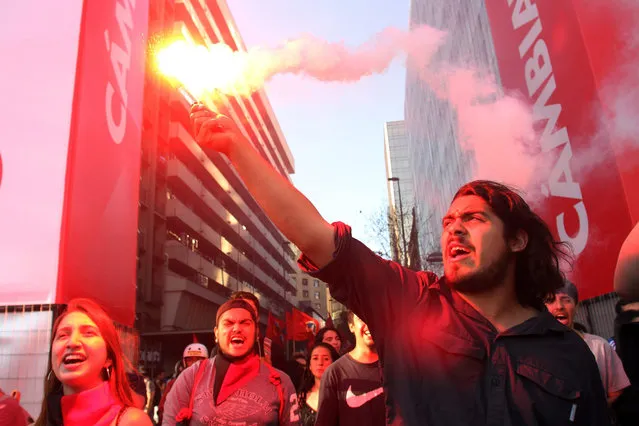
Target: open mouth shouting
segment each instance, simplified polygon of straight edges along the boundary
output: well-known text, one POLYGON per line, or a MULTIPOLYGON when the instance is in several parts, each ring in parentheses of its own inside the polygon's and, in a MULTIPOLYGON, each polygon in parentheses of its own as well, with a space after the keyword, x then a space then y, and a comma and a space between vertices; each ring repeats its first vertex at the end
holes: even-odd
POLYGON ((459 261, 464 259, 468 257, 471 253, 471 249, 469 246, 462 244, 458 242, 453 242, 448 244, 447 251, 448 259, 453 262, 459 261))
POLYGON ((567 326, 569 325, 569 317, 563 312, 560 311, 558 312, 553 313, 553 316, 561 323, 567 326))
POLYGON ((235 335, 231 337, 230 342, 230 347, 231 349, 240 350, 244 348, 246 342, 246 338, 244 336, 240 335, 235 335))

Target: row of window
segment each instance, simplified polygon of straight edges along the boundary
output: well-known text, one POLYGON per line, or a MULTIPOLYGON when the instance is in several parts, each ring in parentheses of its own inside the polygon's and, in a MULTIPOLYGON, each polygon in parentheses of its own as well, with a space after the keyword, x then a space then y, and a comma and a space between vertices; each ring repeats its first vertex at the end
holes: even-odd
MULTIPOLYGON (((315 279, 313 281, 313 287, 319 287, 319 280, 315 279)), ((302 281, 302 285, 307 286, 308 286, 308 280, 307 278, 303 278, 302 281)))
MULTIPOLYGON (((302 295, 304 298, 308 298, 309 296, 309 292, 308 290, 304 290, 302 291, 302 295)), ((321 296, 319 291, 315 291, 314 294, 314 299, 319 300, 321 296)))

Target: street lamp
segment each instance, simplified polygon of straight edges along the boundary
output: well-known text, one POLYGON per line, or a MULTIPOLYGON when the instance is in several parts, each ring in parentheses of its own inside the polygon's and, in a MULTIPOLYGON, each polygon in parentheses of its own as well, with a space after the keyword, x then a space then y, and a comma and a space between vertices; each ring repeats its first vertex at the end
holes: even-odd
POLYGON ((403 244, 403 248, 404 266, 408 266, 407 257, 407 247, 405 234, 404 219, 404 215, 403 210, 401 193, 400 178, 398 177, 389 177, 387 181, 395 182, 397 183, 399 196, 400 212, 400 221, 402 240, 403 244))

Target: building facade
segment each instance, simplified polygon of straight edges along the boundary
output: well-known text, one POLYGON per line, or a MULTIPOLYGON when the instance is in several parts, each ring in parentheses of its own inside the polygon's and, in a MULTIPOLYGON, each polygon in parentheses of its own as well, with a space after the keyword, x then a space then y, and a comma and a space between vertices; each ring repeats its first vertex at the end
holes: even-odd
POLYGON ((300 309, 304 309, 309 308, 315 311, 324 319, 326 319, 328 315, 327 298, 327 284, 320 280, 302 272, 292 273, 291 275, 297 287, 297 301, 300 309))
MULTIPOLYGON (((294 255, 288 242, 265 215, 251 196, 226 158, 218 153, 204 153, 192 137, 189 128, 189 104, 150 69, 145 90, 142 170, 140 182, 140 199, 136 327, 140 330, 143 351, 155 350, 175 359, 193 336, 210 347, 216 310, 234 291, 249 291, 259 298, 262 309, 260 313, 261 328, 266 326, 269 311, 282 318, 295 301, 295 284, 290 274, 297 271, 294 255)), ((224 43, 236 50, 246 50, 225 1, 154 1, 150 7, 149 34, 174 34, 204 45, 224 43)), ((286 179, 294 172, 293 158, 264 91, 259 91, 248 97, 223 97, 217 105, 220 111, 233 119, 263 157, 286 179)))
POLYGON ((412 228, 413 216, 412 212, 415 206, 413 176, 407 135, 404 121, 393 121, 384 123, 384 154, 389 202, 389 212, 388 216, 392 259, 405 265, 409 265, 409 244, 412 228))
POLYGON ((342 314, 348 310, 344 305, 332 297, 330 290, 327 286, 327 306, 328 312, 334 323, 340 318, 342 314))

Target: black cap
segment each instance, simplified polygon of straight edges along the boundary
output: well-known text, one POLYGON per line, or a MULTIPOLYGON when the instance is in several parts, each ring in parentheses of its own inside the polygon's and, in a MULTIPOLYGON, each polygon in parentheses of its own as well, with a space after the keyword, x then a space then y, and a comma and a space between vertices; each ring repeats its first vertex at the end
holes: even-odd
POLYGON ((561 294, 559 293, 565 294, 569 296, 574 300, 575 304, 579 304, 578 292, 577 287, 571 282, 567 280, 565 280, 565 285, 557 290, 555 294, 561 294))

